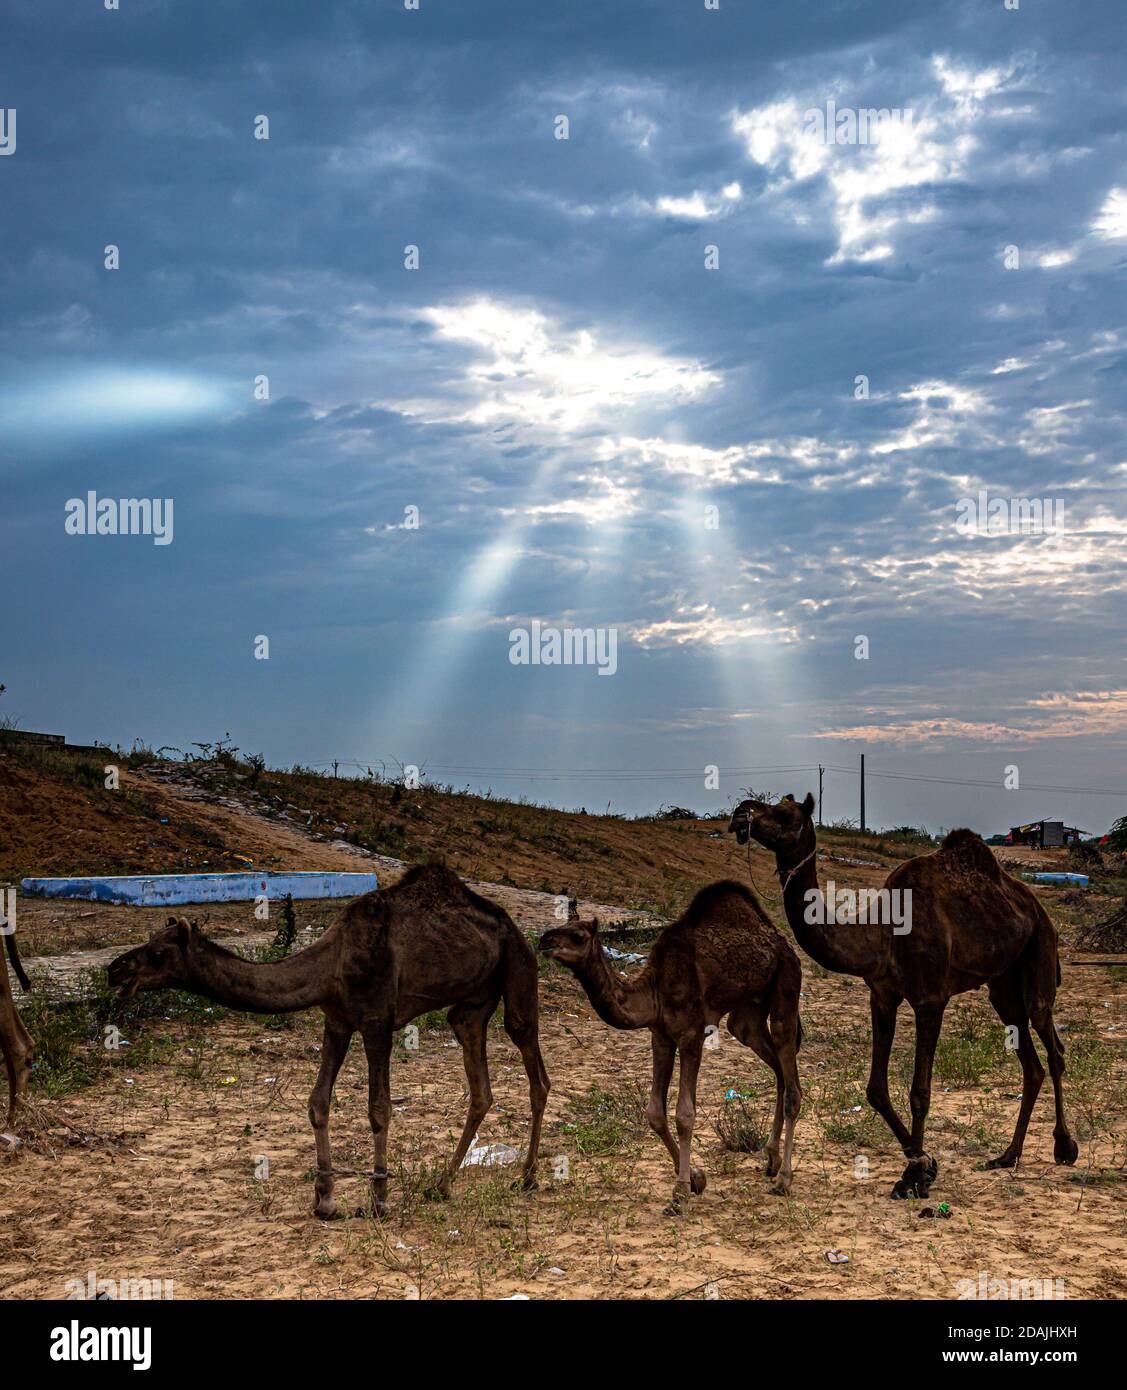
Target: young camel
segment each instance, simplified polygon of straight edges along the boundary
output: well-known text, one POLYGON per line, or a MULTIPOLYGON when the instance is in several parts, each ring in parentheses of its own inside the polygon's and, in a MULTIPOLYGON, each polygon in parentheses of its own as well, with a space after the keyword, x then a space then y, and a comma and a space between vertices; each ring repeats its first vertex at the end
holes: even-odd
POLYGON ((539 950, 575 973, 601 1020, 616 1029, 651 1029, 654 1079, 646 1119, 670 1152, 677 1175, 670 1212, 685 1211, 690 1195, 703 1193, 707 1182, 703 1171, 691 1165, 690 1150, 695 1115, 697 1078, 707 1032, 717 1034, 720 1019, 727 1013, 729 1032, 763 1059, 776 1075, 777 1095, 773 1126, 767 1146, 767 1176, 777 1178, 771 1192, 784 1195, 791 1186, 794 1126, 802 1102, 796 1056, 802 1038, 798 1014, 802 971, 796 954, 766 916, 753 894, 737 882, 721 881, 698 892, 685 913, 658 936, 645 967, 629 980, 610 967, 598 935, 598 920, 581 921, 572 899, 568 924, 542 934, 539 950), (667 1096, 676 1052, 680 1053, 675 1142, 668 1125, 667 1096), (786 1135, 780 1162, 780 1138, 785 1117, 786 1135))
MULTIPOLYGON (((0 957, 0 1046, 3 1052, 9 1088, 9 1104, 6 1129, 13 1130, 17 1111, 26 1097, 34 1053, 34 1043, 20 1017, 13 998, 7 969, 0 957)), ((30 984, 19 957, 13 931, 5 933, 7 952, 18 981, 25 992, 30 990, 30 984)))
POLYGON ((386 1158, 391 1105, 389 1069, 394 1033, 422 1014, 442 1007, 461 1046, 471 1098, 461 1138, 434 1192, 444 1197, 492 1103, 486 1050, 487 1026, 501 998, 505 1004, 504 1028, 521 1053, 530 1088, 531 1126, 521 1185, 533 1189, 542 1117, 550 1085, 538 1042, 537 964, 531 946, 504 910, 470 890, 451 870, 437 864, 413 868, 392 888, 367 894, 350 903, 314 945, 276 963, 251 963, 215 945, 181 917, 142 946, 119 957, 109 966, 109 982, 126 998, 140 989, 182 988, 233 1008, 264 1013, 290 1012, 318 1006, 325 1012, 325 1027, 320 1069, 308 1109, 316 1140, 317 1166, 314 1215, 327 1220, 337 1212, 328 1125, 333 1086, 355 1031, 363 1037, 369 1073, 369 1117, 374 1138, 373 1205, 377 1217, 385 1213, 388 1177, 386 1158))
POLYGON ((937 1163, 923 1149, 930 1100, 933 1060, 947 1003, 953 995, 988 985, 990 1001, 1005 1026, 1015 1028, 1024 1081, 1019 1114, 1011 1144, 987 1168, 1016 1166, 1044 1073, 1030 1036, 1030 1020, 1046 1048, 1056 1102, 1055 1162, 1073 1165, 1079 1150, 1068 1129, 1063 1100, 1064 1049, 1053 1023, 1053 1007, 1060 978, 1056 930, 1033 891, 1001 870, 996 858, 978 836, 965 828, 950 832, 937 852, 905 861, 890 874, 883 888, 910 893, 911 917, 909 932, 893 933, 889 902, 880 903, 875 922, 826 924, 816 906, 819 896, 812 794, 801 805, 789 795, 775 805, 747 799, 734 811, 729 827, 742 845, 751 837, 775 853, 787 919, 801 948, 827 970, 863 977, 871 992, 872 1058, 866 1098, 888 1124, 909 1161, 891 1197, 927 1196, 937 1174, 937 1163), (899 1004, 905 999, 915 1012, 916 1031, 915 1065, 910 1094, 912 1125, 910 1132, 891 1106, 887 1075, 899 1004))

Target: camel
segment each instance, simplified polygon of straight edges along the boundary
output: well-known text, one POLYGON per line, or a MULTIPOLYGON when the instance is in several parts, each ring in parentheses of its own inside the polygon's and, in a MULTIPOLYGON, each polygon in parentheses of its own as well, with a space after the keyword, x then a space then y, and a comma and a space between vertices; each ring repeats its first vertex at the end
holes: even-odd
POLYGON ((581 921, 573 898, 567 924, 541 935, 539 951, 575 973, 600 1019, 615 1029, 650 1028, 653 1060, 652 1087, 646 1113, 649 1124, 671 1154, 677 1176, 669 1213, 685 1212, 691 1195, 704 1193, 706 1174, 691 1164, 690 1151, 695 1115, 697 1078, 707 1033, 718 1037, 719 1020, 727 1013, 729 1032, 759 1055, 776 1075, 777 1093, 772 1131, 766 1146, 768 1176, 776 1179, 771 1191, 782 1196, 791 1187, 794 1127, 802 1101, 796 1056, 802 1038, 798 1013, 802 970, 796 953, 768 919, 753 894, 739 882, 721 881, 699 891, 683 915, 659 934, 644 968, 629 980, 610 967, 598 934, 598 920, 581 921), (680 1057, 675 1142, 668 1125, 667 1097, 676 1052, 680 1057), (785 1117, 786 1133, 781 1158, 779 1143, 785 1117))
POLYGON ((449 868, 435 864, 412 868, 394 887, 362 895, 348 905, 315 944, 275 963, 251 963, 219 947, 183 918, 174 918, 146 944, 119 957, 109 965, 109 980, 123 998, 141 990, 183 988, 235 1009, 268 1013, 292 1012, 319 1005, 326 1017, 320 1067, 308 1106, 317 1154, 314 1215, 325 1220, 337 1215, 328 1124, 333 1087, 354 1032, 362 1034, 369 1072, 369 1117, 374 1138, 373 1211, 378 1218, 386 1213, 388 1176, 386 1157, 391 1105, 389 1067, 394 1033, 422 1014, 442 1007, 462 1049, 469 1090, 469 1112, 457 1148, 430 1195, 445 1196, 492 1102, 486 1050, 488 1022, 503 998, 505 1031, 519 1050, 530 1085, 531 1124, 520 1186, 533 1189, 541 1124, 550 1084, 538 1044, 537 957, 505 910, 473 892, 449 868))
POLYGON ((751 838, 775 853, 786 917, 800 946, 826 970, 859 976, 867 982, 871 995, 872 1057, 866 1096, 901 1144, 909 1165, 891 1191, 892 1198, 927 1197, 939 1166, 923 1149, 934 1056, 947 1003, 953 995, 988 986, 991 1003, 1006 1028, 1013 1028, 1023 1075, 1021 1104, 1013 1137, 1005 1152, 985 1165, 989 1168, 1014 1168, 1020 1157, 1030 1116, 1045 1074, 1030 1037, 1030 1021, 1044 1044, 1054 1088, 1056 1113, 1054 1158, 1058 1164, 1074 1164, 1079 1150, 1068 1128, 1063 1099, 1064 1049, 1053 1023, 1053 1006, 1060 977, 1056 929, 1032 890, 1003 872, 991 850, 969 829, 948 833, 938 851, 903 862, 887 877, 884 889, 911 893, 911 930, 895 929, 890 900, 880 904, 876 922, 826 924, 820 911, 812 794, 800 804, 790 795, 773 805, 754 799, 743 800, 732 815, 729 828, 743 845, 751 838), (887 1075, 899 1004, 906 999, 914 1011, 916 1038, 914 1073, 910 1094, 912 1125, 910 1133, 891 1105, 887 1075))
MULTIPOLYGON (((6 967, 0 959, 0 1045, 3 1051, 9 1087, 9 1106, 7 1118, 7 1130, 13 1130, 18 1110, 26 1097, 35 1049, 33 1041, 22 1021, 14 1001, 6 967)), ((23 990, 30 991, 30 984, 19 957, 13 931, 5 934, 7 950, 13 969, 23 990)))

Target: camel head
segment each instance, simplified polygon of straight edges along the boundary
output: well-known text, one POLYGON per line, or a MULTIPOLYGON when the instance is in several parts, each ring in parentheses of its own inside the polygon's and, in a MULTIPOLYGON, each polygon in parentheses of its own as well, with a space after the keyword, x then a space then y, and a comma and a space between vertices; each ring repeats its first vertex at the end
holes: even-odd
POLYGON ((745 799, 734 811, 729 824, 729 832, 734 833, 740 846, 746 844, 750 838, 776 853, 796 852, 808 846, 815 800, 813 795, 809 792, 803 802, 798 803, 790 793, 776 803, 770 804, 754 799, 745 799))
POLYGON ((111 962, 107 972, 109 983, 122 999, 131 997, 140 990, 155 990, 180 987, 186 984, 189 978, 188 951, 196 928, 185 918, 169 917, 166 927, 154 933, 147 943, 123 954, 111 962))
POLYGON ((591 961, 601 950, 598 938, 598 918, 587 921, 579 920, 577 899, 571 898, 568 905, 568 920, 566 925, 546 932, 539 938, 539 949, 542 954, 562 965, 572 969, 578 968, 591 961))

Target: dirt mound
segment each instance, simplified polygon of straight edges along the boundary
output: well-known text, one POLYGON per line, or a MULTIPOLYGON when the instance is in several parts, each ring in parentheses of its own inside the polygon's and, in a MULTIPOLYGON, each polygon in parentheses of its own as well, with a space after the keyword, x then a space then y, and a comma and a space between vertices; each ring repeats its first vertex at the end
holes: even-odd
POLYGON ((101 759, 73 760, 58 772, 0 751, 0 876, 9 880, 27 876, 57 876, 238 868, 223 840, 184 816, 173 820, 139 790, 124 785, 117 791, 105 790, 101 759))
MULTIPOLYGON (((120 791, 104 789, 104 757, 49 750, 0 751, 0 776, 13 790, 0 798, 0 876, 236 870, 251 865, 257 869, 355 869, 366 859, 380 872, 395 863, 423 863, 440 856, 465 879, 554 894, 570 894, 675 918, 700 887, 724 877, 747 882, 750 858, 725 831, 725 820, 636 820, 502 801, 493 796, 296 771, 253 770, 243 763, 134 760, 122 753, 120 791)), ((903 854, 883 853, 865 842, 866 859, 852 859, 836 877, 848 886, 878 886, 903 854)), ((772 855, 755 850, 750 870, 769 912, 779 905, 772 855)), ((825 831, 823 853, 857 848, 852 839, 825 831)))

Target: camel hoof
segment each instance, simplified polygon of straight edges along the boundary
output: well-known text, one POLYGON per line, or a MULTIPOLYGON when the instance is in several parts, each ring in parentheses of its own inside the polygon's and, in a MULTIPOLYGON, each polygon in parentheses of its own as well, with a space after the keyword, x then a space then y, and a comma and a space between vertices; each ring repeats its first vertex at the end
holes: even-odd
POLYGON ((771 1195, 784 1196, 788 1195, 791 1185, 791 1181, 780 1176, 771 1185, 768 1190, 771 1195))
POLYGON ((693 1167, 691 1170, 691 1191, 693 1195, 700 1195, 705 1191, 707 1184, 707 1179, 703 1170, 693 1167))
POLYGON ((1056 1163, 1071 1166, 1076 1163, 1079 1151, 1076 1141, 1069 1135, 1065 1135, 1056 1138, 1054 1146, 1054 1159, 1056 1163))
POLYGON ((679 1183, 675 1187, 671 1201, 665 1209, 664 1214, 670 1216, 679 1216, 685 1213, 689 1208, 691 1195, 690 1188, 686 1185, 679 1183))
POLYGON ((890 1195, 895 1200, 902 1200, 910 1198, 925 1198, 929 1195, 931 1186, 937 1175, 938 1166, 935 1160, 925 1155, 910 1161, 900 1179, 894 1186, 890 1195))
POLYGON ((1015 1167, 1017 1163, 1017 1155, 1011 1155, 1008 1151, 994 1159, 987 1161, 984 1166, 984 1170, 1006 1169, 1015 1167))
POLYGON ((771 1178, 775 1177, 779 1173, 781 1166, 780 1154, 768 1151, 765 1173, 767 1177, 771 1178))
POLYGON ((338 1218, 339 1214, 338 1204, 333 1198, 319 1199, 313 1209, 313 1213, 316 1218, 326 1221, 338 1218))
POLYGON ((388 1216, 388 1203, 380 1199, 375 1199, 370 1207, 366 1206, 361 1206, 351 1213, 355 1219, 365 1219, 370 1217, 374 1220, 383 1222, 388 1216))
POLYGON ((511 1184, 511 1190, 516 1191, 533 1191, 538 1190, 539 1186, 538 1179, 534 1173, 530 1173, 520 1177, 511 1184))
POLYGON ((425 1187, 423 1195, 426 1202, 439 1202, 449 1200, 451 1193, 451 1186, 448 1180, 444 1179, 425 1187))

